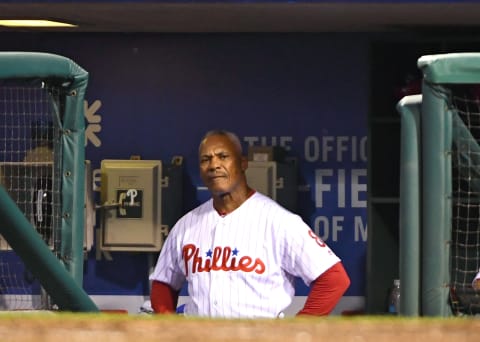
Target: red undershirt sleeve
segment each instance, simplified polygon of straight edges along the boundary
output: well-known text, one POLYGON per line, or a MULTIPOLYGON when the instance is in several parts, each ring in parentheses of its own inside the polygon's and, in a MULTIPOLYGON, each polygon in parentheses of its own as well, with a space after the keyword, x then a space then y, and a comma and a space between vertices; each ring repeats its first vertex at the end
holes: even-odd
POLYGON ((297 315, 312 315, 321 316, 328 315, 334 308, 349 286, 350 284, 350 280, 341 262, 338 262, 312 282, 310 292, 307 298, 303 309, 299 311, 297 315))
POLYGON ((161 314, 175 313, 178 300, 179 292, 174 290, 167 284, 153 280, 150 298, 151 300, 151 305, 155 313, 163 313, 161 314))

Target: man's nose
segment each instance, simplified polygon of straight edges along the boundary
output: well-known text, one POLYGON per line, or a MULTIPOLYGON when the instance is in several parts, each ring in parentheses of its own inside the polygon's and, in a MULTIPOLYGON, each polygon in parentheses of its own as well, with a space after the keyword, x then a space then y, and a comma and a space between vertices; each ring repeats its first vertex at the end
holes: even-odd
POLYGON ((218 158, 214 157, 210 160, 209 167, 211 169, 215 169, 220 165, 219 160, 218 158))

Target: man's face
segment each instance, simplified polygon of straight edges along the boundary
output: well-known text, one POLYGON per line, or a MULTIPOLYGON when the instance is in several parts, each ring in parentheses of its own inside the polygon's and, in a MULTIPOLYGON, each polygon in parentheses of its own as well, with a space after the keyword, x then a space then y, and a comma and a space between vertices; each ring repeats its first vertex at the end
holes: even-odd
POLYGON ((228 136, 218 135, 212 135, 205 139, 200 146, 199 157, 200 175, 204 183, 213 195, 221 195, 234 192, 241 186, 246 186, 244 170, 247 168, 247 163, 234 143, 230 140, 228 136))

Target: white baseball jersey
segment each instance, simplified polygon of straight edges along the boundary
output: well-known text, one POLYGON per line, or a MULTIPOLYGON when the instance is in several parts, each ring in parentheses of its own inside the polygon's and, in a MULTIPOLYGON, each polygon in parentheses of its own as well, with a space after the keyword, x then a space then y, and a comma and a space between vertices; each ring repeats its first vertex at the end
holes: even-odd
POLYGON ((303 221, 299 216, 288 211, 271 199, 258 192, 250 197, 237 209, 223 217, 215 210, 211 199, 183 216, 172 229, 162 249, 154 272, 150 275, 150 279, 166 283, 176 290, 180 290, 185 280, 188 282, 189 301, 185 304, 185 315, 231 318, 278 318, 290 304, 294 295, 294 276, 300 277, 308 285, 320 275, 340 260, 331 250, 303 221))

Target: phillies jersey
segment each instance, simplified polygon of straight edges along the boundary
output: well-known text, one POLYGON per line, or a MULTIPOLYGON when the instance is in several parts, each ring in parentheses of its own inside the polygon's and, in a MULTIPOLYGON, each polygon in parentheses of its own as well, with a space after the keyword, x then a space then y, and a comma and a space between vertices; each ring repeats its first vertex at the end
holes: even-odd
POLYGON ((265 195, 256 192, 234 211, 223 217, 214 209, 212 198, 183 216, 173 227, 162 248, 156 266, 149 279, 169 284, 174 290, 179 290, 187 280, 189 297, 184 310, 185 315, 231 318, 275 318, 283 315, 283 311, 290 305, 295 292, 294 277, 299 277, 308 285, 340 260, 332 251, 304 222, 299 216, 287 210, 265 195))

